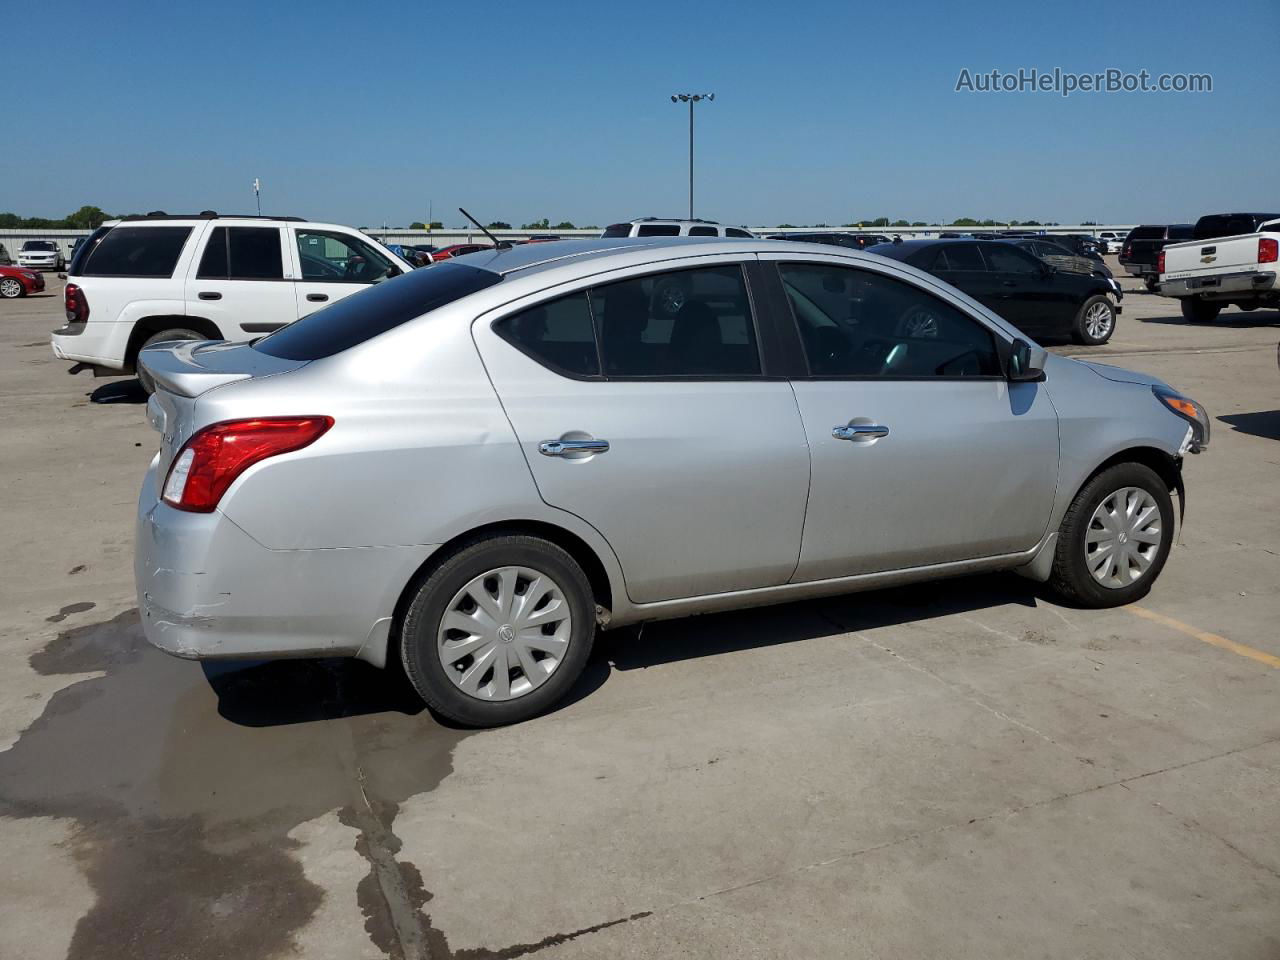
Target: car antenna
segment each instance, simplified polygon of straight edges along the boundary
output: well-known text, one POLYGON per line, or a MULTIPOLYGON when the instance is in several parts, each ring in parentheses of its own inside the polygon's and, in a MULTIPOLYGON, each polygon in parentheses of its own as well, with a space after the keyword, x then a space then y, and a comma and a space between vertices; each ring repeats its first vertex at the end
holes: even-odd
POLYGON ((500 241, 486 228, 475 218, 464 209, 459 206, 458 210, 493 242, 495 249, 511 249, 512 245, 509 241, 500 241))

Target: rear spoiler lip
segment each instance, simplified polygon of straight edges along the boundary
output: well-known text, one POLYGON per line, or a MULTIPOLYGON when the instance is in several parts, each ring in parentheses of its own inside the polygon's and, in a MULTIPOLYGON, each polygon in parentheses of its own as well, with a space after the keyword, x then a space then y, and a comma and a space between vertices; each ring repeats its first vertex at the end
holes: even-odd
POLYGON ((285 372, 303 366, 303 362, 283 360, 252 350, 247 344, 222 341, 175 341, 168 344, 157 344, 138 353, 137 366, 146 370, 158 388, 181 397, 194 398, 223 385, 262 376, 285 372))

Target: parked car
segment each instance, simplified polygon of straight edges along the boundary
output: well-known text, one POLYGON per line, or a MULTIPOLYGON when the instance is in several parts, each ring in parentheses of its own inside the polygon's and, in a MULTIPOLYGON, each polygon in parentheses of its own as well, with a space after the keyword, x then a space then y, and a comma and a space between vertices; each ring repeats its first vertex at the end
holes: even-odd
POLYGON ((13 260, 5 244, 0 243, 0 265, 13 265, 13 260))
POLYGON ((493 250, 493 245, 483 244, 465 243, 449 245, 434 251, 430 254, 432 263, 487 250, 493 250))
POLYGON ((1154 291, 1158 281, 1157 258, 1159 251, 1169 244, 1192 239, 1194 227, 1190 224, 1160 224, 1156 225, 1140 225, 1131 230, 1123 242, 1119 258, 1120 263, 1130 275, 1141 277, 1148 291, 1154 291))
POLYGON ((870 252, 911 264, 934 275, 961 290, 1031 336, 1069 337, 1082 344, 1099 345, 1111 339, 1121 307, 1110 299, 1115 292, 1111 283, 1098 278, 1057 270, 1006 240, 916 240, 870 248, 870 252))
POLYGON ((751 238, 755 235, 744 229, 736 227, 727 227, 714 222, 700 219, 683 219, 646 217, 608 225, 600 235, 605 238, 648 237, 718 237, 751 238))
MULTIPOLYGON (((208 212, 197 215, 148 215, 107 222, 89 237, 70 265, 64 293, 67 323, 51 335, 54 356, 74 363, 73 372, 88 368, 105 375, 133 372, 138 352, 149 344, 170 340, 223 340, 242 343, 275 330, 330 303, 411 269, 410 264, 353 228, 292 218, 224 217, 208 212)), ((150 378, 143 372, 138 376, 145 390, 151 390, 150 378)))
POLYGON ((1064 271, 1097 277, 1111 282, 1112 288, 1118 300, 1123 297, 1123 292, 1114 279, 1113 271, 1100 259, 1096 259, 1074 253, 1048 236, 1013 239, 1010 242, 1044 262, 1064 271))
POLYGON ((1200 218, 1195 227, 1193 241, 1167 245, 1157 254, 1158 294, 1179 300, 1183 316, 1192 323, 1212 322, 1224 306, 1236 305, 1247 311, 1263 306, 1280 306, 1280 214, 1219 214, 1200 218))
POLYGON ((1075 255, 1087 257, 1099 263, 1103 263, 1103 257, 1106 251, 1105 245, 1092 236, 1081 234, 1054 234, 1049 237, 1054 242, 1062 246, 1075 255))
POLYGON ((50 240, 28 240, 23 243, 18 255, 18 265, 30 269, 60 271, 65 268, 65 261, 57 242, 50 240))
POLYGON ((1117 253, 1121 247, 1123 242, 1123 238, 1119 233, 1112 231, 1101 231, 1095 235, 1101 247, 1102 245, 1102 252, 1109 254, 1117 253))
POLYGON ((24 267, 6 266, 0 266, 0 298, 12 299, 45 290, 45 281, 43 275, 38 271, 24 267))
POLYGON ((71 244, 65 259, 65 265, 69 266, 74 259, 75 255, 86 241, 87 237, 77 237, 71 244))
POLYGON ((141 362, 158 387, 149 409, 161 446, 141 484, 135 565, 143 631, 158 648, 186 658, 354 655, 379 666, 396 656, 425 702, 453 721, 474 726, 516 722, 552 707, 576 684, 599 628, 965 574, 1014 568, 1084 607, 1124 605, 1146 594, 1170 553, 1182 456, 1208 442, 1209 419, 1202 407, 1147 375, 1046 354, 1005 320, 939 280, 902 262, 833 247, 758 240, 647 242, 566 240, 555 260, 530 244, 411 273, 346 300, 252 344, 172 344, 143 351, 141 362))
POLYGON ((891 238, 877 234, 866 234, 842 231, 823 231, 819 232, 794 232, 769 235, 768 239, 783 240, 794 242, 819 243, 861 250, 882 243, 892 242, 891 238))

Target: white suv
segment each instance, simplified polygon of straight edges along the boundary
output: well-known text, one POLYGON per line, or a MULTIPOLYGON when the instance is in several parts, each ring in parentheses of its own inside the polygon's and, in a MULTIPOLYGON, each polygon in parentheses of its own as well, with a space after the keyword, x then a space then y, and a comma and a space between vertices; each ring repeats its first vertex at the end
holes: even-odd
POLYGON ((697 219, 671 219, 647 217, 609 225, 600 236, 607 238, 642 237, 718 237, 753 238, 754 234, 744 229, 736 227, 726 227, 712 221, 697 219))
POLYGON ((29 240, 23 243, 18 255, 18 265, 29 269, 50 270, 61 271, 64 267, 64 260, 58 244, 51 240, 29 240))
MULTIPOLYGON (((414 268, 369 236, 347 226, 307 222, 300 218, 228 217, 207 212, 193 216, 150 215, 107 222, 83 243, 70 264, 65 292, 66 325, 52 333, 52 349, 57 358, 76 362, 73 372, 91 368, 97 376, 133 372, 138 351, 148 344, 170 340, 222 340, 242 343, 262 336, 362 289, 414 268)), ((143 373, 141 383, 150 393, 152 385, 143 373)))

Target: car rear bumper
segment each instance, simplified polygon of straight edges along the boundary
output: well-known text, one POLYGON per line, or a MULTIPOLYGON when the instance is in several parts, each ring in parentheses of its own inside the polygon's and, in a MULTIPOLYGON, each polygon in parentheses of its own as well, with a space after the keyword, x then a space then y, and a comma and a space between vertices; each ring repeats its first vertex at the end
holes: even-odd
POLYGON ((1211 274, 1161 281, 1158 288, 1160 294, 1171 297, 1203 296, 1209 299, 1252 293, 1265 294, 1275 290, 1277 273, 1273 272, 1249 270, 1235 273, 1211 274))
POLYGON ((51 349, 56 359, 81 363, 109 374, 127 372, 123 354, 127 331, 118 330, 116 324, 87 322, 82 324, 67 324, 51 333, 51 349))
POLYGON ((187 659, 359 656, 381 666, 385 661, 386 640, 400 593, 433 549, 426 547, 272 550, 261 545, 219 511, 205 514, 177 510, 157 498, 157 457, 144 479, 136 517, 135 578, 143 630, 148 640, 162 651, 187 659))
POLYGON ((1143 263, 1128 261, 1120 261, 1128 274, 1134 276, 1142 276, 1156 273, 1155 263, 1143 263))

